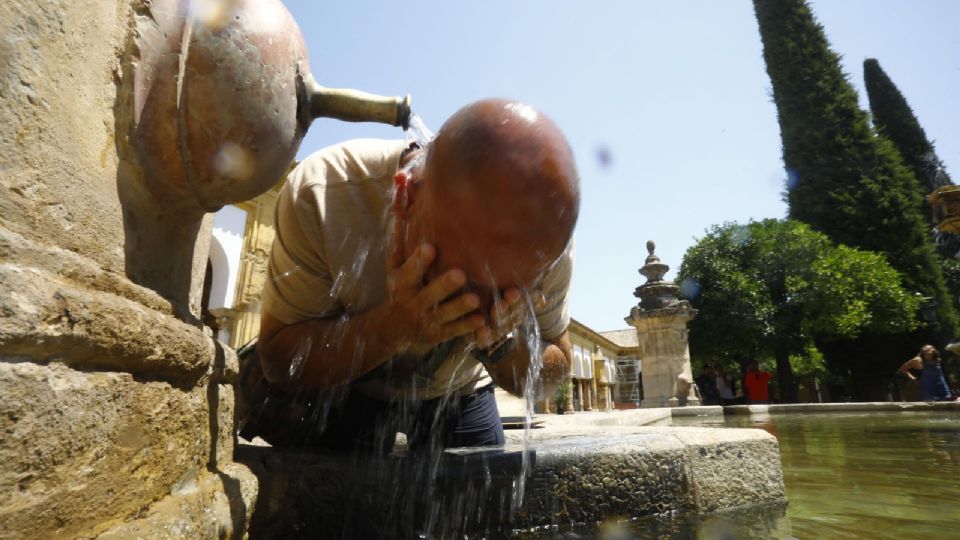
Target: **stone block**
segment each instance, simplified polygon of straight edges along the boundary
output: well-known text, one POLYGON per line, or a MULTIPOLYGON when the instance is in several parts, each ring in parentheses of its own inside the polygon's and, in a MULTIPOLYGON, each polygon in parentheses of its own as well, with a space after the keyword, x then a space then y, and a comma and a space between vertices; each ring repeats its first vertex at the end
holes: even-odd
POLYGON ((765 506, 782 507, 785 501, 777 440, 762 430, 571 425, 537 429, 511 436, 511 440, 527 437, 530 447, 514 442, 501 449, 452 449, 425 461, 403 453, 382 458, 341 455, 305 450, 281 450, 241 445, 236 458, 251 468, 261 482, 261 494, 251 527, 251 534, 267 537, 295 536, 325 538, 358 537, 453 537, 465 534, 500 535, 515 529, 525 530, 660 515, 700 514, 765 506), (529 466, 522 482, 524 455, 529 466))
POLYGON ((786 500, 780 459, 778 442, 773 436, 760 429, 742 429, 672 428, 671 433, 684 445, 691 489, 696 509, 700 513, 708 513, 786 500))
POLYGON ((237 464, 231 464, 213 473, 204 472, 198 477, 190 477, 177 485, 171 494, 150 507, 144 516, 114 526, 98 536, 98 540, 120 540, 133 538, 158 539, 243 538, 256 502, 257 486, 256 477, 244 466, 237 464))
POLYGON ((126 373, 79 371, 57 363, 41 365, 6 356, 0 359, 0 463, 0 537, 43 538, 89 536, 101 530, 110 522, 133 517, 193 478, 199 478, 219 452, 229 452, 233 411, 225 392, 212 397, 204 387, 183 391, 163 382, 139 380, 126 373), (215 445, 211 446, 211 425, 221 423, 215 445), (211 411, 211 397, 216 398, 217 411, 211 411))

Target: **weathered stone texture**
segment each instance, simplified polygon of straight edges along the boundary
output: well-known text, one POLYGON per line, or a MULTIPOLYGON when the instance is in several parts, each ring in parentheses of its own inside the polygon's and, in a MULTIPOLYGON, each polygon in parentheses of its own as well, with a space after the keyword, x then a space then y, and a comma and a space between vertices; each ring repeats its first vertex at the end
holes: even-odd
POLYGON ((681 512, 695 509, 684 464, 683 446, 674 439, 653 434, 632 434, 619 437, 569 437, 536 443, 537 457, 533 475, 528 481, 526 499, 513 525, 524 528, 571 523, 596 522, 614 516, 640 516, 670 512, 681 512))
POLYGON ((557 527, 644 516, 698 514, 786 504, 777 440, 763 430, 570 425, 531 430, 532 466, 524 488, 523 504, 514 506, 523 446, 513 442, 503 450, 448 450, 441 459, 425 464, 401 455, 380 459, 242 446, 237 459, 250 466, 260 480, 261 494, 250 531, 265 537, 411 537, 427 533, 443 538, 460 536, 464 533, 502 535, 514 529, 557 527))
POLYGON ((206 372, 215 355, 214 342, 199 329, 122 297, 76 286, 58 276, 38 268, 0 262, 0 349, 5 355, 26 358, 39 362, 58 361, 87 368, 111 369, 143 374, 177 383, 192 385, 206 372))
POLYGON ((0 225, 32 239, 87 255, 106 269, 122 272, 124 265, 122 216, 117 191, 117 161, 115 149, 114 112, 119 53, 127 36, 130 2, 125 0, 95 2, 10 0, 0 3, 0 127, 0 154, 3 163, 0 178, 0 225))
MULTIPOLYGON (((231 402, 209 394, 202 386, 185 393, 161 382, 139 382, 127 373, 80 372, 58 364, 43 366, 4 356, 0 365, 0 430, 4 442, 0 449, 0 536, 25 538, 72 537, 92 533, 104 522, 134 515, 206 469, 208 460, 216 455, 211 446, 211 426, 207 414, 232 415, 231 402), (210 411, 213 402, 220 411, 210 411)), ((222 451, 230 451, 229 445, 221 443, 222 451)))
POLYGON ((98 540, 154 539, 166 539, 237 538, 243 537, 255 506, 258 488, 256 478, 246 467, 234 463, 215 473, 204 473, 198 478, 190 478, 178 485, 172 494, 151 507, 146 516, 116 526, 97 536, 98 540))
POLYGON ((706 513, 752 506, 773 501, 786 501, 782 469, 780 462, 778 442, 774 437, 759 429, 735 429, 675 428, 672 433, 684 447, 695 506, 698 512, 706 513))

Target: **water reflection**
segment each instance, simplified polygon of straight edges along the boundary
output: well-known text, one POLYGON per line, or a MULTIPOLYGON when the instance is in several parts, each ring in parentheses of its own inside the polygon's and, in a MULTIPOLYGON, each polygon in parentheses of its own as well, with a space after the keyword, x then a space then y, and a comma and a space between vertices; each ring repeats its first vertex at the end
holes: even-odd
MULTIPOLYGON (((960 418, 955 412, 926 413, 893 412, 864 414, 795 414, 773 415, 759 423, 752 417, 726 417, 724 424, 731 427, 760 427, 776 435, 779 440, 789 507, 790 534, 797 538, 926 538, 956 538, 960 504, 960 418)), ((690 425, 696 421, 684 420, 674 423, 690 425)))

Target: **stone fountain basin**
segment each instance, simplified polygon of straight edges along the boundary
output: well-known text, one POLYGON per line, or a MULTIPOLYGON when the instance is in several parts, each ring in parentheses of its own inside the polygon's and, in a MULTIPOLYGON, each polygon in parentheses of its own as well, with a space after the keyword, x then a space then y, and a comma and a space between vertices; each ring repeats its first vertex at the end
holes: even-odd
MULTIPOLYGON (((385 537, 485 535, 518 529, 529 530, 664 514, 706 514, 763 506, 785 508, 785 494, 777 440, 760 429, 704 428, 636 425, 670 417, 671 411, 642 410, 560 416, 536 416, 545 423, 540 429, 507 431, 508 443, 503 449, 451 449, 436 461, 424 462, 401 452, 382 458, 339 455, 305 450, 281 450, 240 444, 236 459, 250 467, 259 480, 260 494, 250 531, 252 536, 385 537), (520 508, 511 507, 525 450, 530 467, 520 508)), ((704 406, 699 413, 715 413, 704 406)))

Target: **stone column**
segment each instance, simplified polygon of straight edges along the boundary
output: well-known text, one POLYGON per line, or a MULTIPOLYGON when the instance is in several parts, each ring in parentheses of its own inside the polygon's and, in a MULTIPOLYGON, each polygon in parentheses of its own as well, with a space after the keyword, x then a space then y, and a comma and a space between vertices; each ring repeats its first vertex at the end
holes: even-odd
POLYGON ((696 311, 685 301, 677 299, 678 286, 662 279, 669 267, 654 254, 655 244, 648 240, 647 247, 649 254, 640 272, 648 280, 636 289, 635 294, 641 301, 625 319, 627 323, 636 328, 641 352, 643 389, 642 407, 669 407, 700 403, 692 388, 692 374, 689 355, 687 322, 695 317, 696 311))
MULTIPOLYGON (((683 405, 683 396, 678 396, 678 376, 685 376, 688 380, 692 380, 686 325, 694 316, 696 310, 686 307, 641 312, 627 321, 638 331, 642 355, 642 367, 644 396, 641 407, 670 407, 683 405)), ((687 394, 687 404, 699 404, 691 389, 687 394)))

